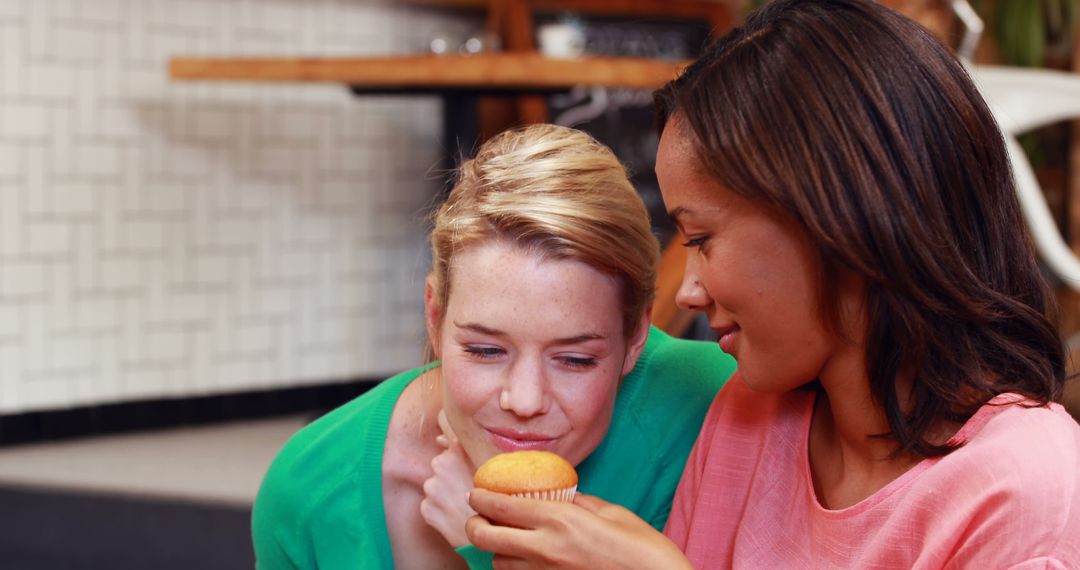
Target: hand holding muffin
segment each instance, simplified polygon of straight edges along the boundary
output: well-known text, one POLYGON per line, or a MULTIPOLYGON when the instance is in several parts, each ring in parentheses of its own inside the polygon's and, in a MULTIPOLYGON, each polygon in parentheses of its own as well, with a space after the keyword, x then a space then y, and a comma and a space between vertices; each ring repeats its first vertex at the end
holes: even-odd
POLYGON ((595 497, 577 494, 578 477, 575 468, 555 453, 544 451, 518 451, 494 456, 477 470, 474 480, 477 489, 470 494, 470 502, 480 515, 470 518, 467 524, 468 537, 478 548, 497 553, 496 560, 505 563, 515 560, 525 562, 529 567, 578 568, 676 568, 689 566, 681 552, 657 530, 628 510, 595 497), (653 545, 639 552, 641 545, 653 545))
POLYGON ((477 548, 496 553, 495 568, 515 563, 531 568, 650 568, 691 569, 690 563, 679 549, 661 533, 627 509, 592 496, 576 493, 572 503, 540 501, 497 493, 478 488, 470 493, 470 504, 479 514, 469 519, 466 527, 468 538, 477 548))

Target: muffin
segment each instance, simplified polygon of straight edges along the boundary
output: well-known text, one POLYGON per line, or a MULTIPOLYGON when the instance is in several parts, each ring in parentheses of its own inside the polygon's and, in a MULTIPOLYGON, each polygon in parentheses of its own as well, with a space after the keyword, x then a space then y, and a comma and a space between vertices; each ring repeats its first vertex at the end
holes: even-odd
POLYGON ((474 476, 474 485, 479 488, 514 496, 560 502, 572 502, 576 493, 578 478, 575 468, 560 456, 551 452, 530 450, 504 453, 494 456, 478 468, 474 476))

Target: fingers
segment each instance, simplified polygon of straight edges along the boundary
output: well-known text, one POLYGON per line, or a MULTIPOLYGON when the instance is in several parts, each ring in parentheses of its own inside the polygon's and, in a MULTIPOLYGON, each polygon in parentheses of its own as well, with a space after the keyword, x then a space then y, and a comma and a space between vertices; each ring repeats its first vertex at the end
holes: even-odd
POLYGON ((472 483, 471 473, 465 468, 464 464, 449 451, 445 451, 432 459, 432 476, 425 480, 422 485, 424 496, 420 505, 420 514, 427 524, 437 530, 450 545, 456 547, 467 544, 464 529, 464 522, 475 513, 465 501, 465 495, 472 483))
POLYGON ((527 530, 494 525, 481 516, 472 516, 466 522, 465 530, 468 541, 478 548, 496 554, 496 560, 501 561, 501 565, 496 563, 496 568, 515 568, 513 559, 525 558, 530 552, 527 533, 533 532, 527 530))
POLYGON ((448 443, 447 443, 446 447, 457 443, 457 439, 448 421, 444 410, 440 410, 437 416, 437 421, 440 428, 448 443))
POLYGON ((608 502, 594 496, 577 493, 574 500, 575 505, 585 510, 602 518, 609 519, 615 519, 627 517, 638 518, 635 514, 624 507, 620 505, 608 502))
POLYGON ((567 509, 575 508, 565 503, 561 503, 509 496, 480 489, 473 489, 469 496, 470 506, 479 514, 500 524, 525 529, 532 529, 538 527, 545 522, 558 518, 573 517, 572 513, 563 513, 567 509))
POLYGON ((467 539, 479 548, 497 554, 495 568, 594 568, 600 565, 616 568, 687 568, 686 559, 676 546, 651 526, 623 507, 588 495, 579 495, 573 504, 548 502, 505 496, 475 488, 470 494, 469 502, 481 516, 471 517, 466 523, 467 539))
POLYGON ((472 466, 471 462, 460 445, 452 447, 447 447, 444 451, 433 457, 430 463, 433 472, 437 475, 441 474, 455 479, 461 481, 464 487, 463 491, 471 487, 472 483, 472 478, 475 470, 472 466))
POLYGON ((433 474, 436 476, 445 472, 451 467, 451 463, 453 459, 451 455, 444 451, 435 456, 431 459, 430 464, 433 474))
POLYGON ((532 567, 528 561, 511 557, 498 555, 493 558, 492 570, 530 570, 532 567))
POLYGON ((611 504, 597 497, 580 493, 576 493, 574 500, 574 504, 585 509, 586 510, 594 513, 603 508, 611 505, 611 504))
MULTIPOLYGON (((431 499, 426 497, 420 501, 420 512, 422 517, 427 524, 434 527, 438 521, 437 516, 438 512, 431 499)), ((426 483, 425 485, 425 491, 426 489, 426 483)))

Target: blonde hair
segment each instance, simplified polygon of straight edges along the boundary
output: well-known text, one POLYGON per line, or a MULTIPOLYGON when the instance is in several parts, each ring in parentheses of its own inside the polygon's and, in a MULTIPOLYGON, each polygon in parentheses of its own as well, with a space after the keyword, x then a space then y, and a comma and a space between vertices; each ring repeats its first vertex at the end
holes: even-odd
MULTIPOLYGON (((615 279, 620 287, 624 333, 628 339, 654 298, 659 245, 653 234, 645 206, 628 179, 626 170, 609 148, 579 130, 552 125, 535 125, 503 132, 482 145, 475 157, 461 164, 448 199, 435 211, 431 235, 432 269, 429 277, 438 306, 445 307, 449 298, 454 254, 471 245, 492 240, 501 240, 523 247, 545 259, 578 260, 615 279)), ((426 357, 433 358, 429 345, 426 357)))

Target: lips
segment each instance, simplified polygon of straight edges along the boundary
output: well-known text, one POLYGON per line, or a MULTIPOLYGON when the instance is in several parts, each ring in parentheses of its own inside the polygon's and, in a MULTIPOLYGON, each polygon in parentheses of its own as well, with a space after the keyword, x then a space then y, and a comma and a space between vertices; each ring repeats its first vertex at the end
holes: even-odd
POLYGON ((738 326, 732 325, 733 326, 721 327, 713 327, 713 330, 718 337, 718 344, 723 351, 729 354, 733 354, 733 352, 739 331, 741 330, 738 326))
POLYGON ((526 450, 551 450, 559 438, 544 434, 503 429, 484 428, 493 444, 504 452, 526 450))

